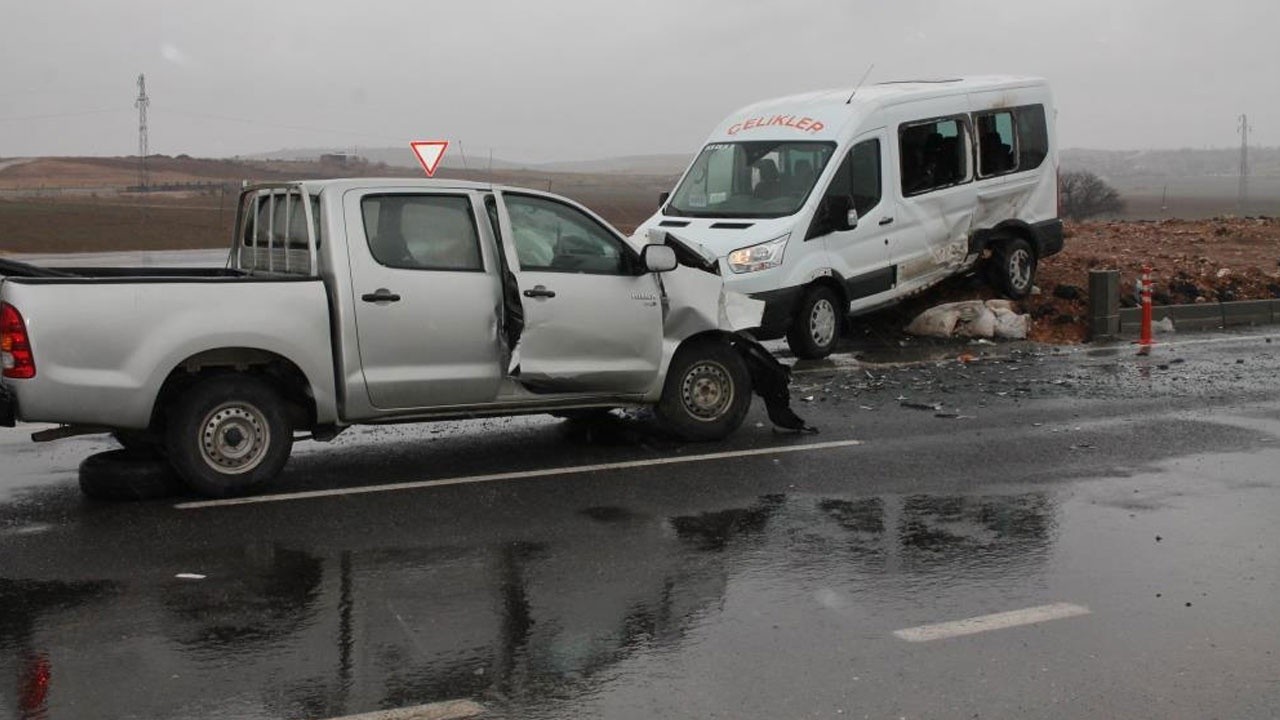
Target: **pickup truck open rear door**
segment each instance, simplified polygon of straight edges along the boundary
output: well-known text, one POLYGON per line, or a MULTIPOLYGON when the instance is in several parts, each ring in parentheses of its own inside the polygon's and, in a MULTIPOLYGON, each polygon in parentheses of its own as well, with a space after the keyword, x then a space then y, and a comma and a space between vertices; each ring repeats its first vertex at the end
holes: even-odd
POLYGON ((542 195, 501 192, 501 236, 522 296, 524 326, 518 350, 518 380, 528 388, 541 392, 643 393, 652 387, 658 375, 663 346, 663 312, 660 287, 653 274, 641 271, 639 257, 623 239, 596 218, 576 207, 542 195))

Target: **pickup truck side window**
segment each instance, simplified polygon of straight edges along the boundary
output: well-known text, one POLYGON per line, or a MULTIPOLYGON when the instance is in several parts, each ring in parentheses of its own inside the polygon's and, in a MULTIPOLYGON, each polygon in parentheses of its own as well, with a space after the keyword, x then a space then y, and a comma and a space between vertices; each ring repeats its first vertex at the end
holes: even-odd
POLYGON ((620 275, 632 274, 633 263, 621 240, 593 219, 575 208, 545 198, 508 193, 504 195, 510 219, 514 242, 521 270, 620 275))
POLYGON ((367 242, 372 255, 377 262, 391 268, 422 270, 484 271, 476 225, 470 199, 464 196, 409 194, 378 194, 364 197, 360 203, 367 242))

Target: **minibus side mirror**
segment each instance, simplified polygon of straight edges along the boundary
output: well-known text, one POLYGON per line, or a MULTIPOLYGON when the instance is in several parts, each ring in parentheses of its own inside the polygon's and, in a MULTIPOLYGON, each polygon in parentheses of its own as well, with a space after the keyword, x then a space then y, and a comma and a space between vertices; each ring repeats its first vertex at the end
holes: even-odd
POLYGON ((667 202, 670 196, 670 192, 662 192, 659 196, 659 200, 658 204, 659 208, 663 207, 667 202))
POLYGON ((826 198, 829 223, 833 230, 840 232, 852 230, 857 227, 859 218, 851 197, 843 196, 830 196, 826 198))

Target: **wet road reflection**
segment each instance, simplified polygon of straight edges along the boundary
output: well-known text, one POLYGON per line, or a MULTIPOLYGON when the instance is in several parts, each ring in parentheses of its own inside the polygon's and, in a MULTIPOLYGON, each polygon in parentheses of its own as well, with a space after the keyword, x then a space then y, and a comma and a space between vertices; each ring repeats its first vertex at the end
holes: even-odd
MULTIPOLYGON (((766 494, 736 506, 689 507, 683 512, 658 516, 619 504, 578 506, 531 522, 520 540, 503 531, 460 532, 451 524, 436 528, 394 523, 349 542, 314 537, 312 543, 246 541, 241 517, 195 547, 97 565, 103 555, 140 539, 111 542, 88 527, 68 537, 44 536, 43 550, 85 574, 120 574, 114 579, 80 583, 1 580, 0 653, 11 677, 30 677, 33 658, 44 658, 51 668, 49 693, 25 717, 115 717, 133 712, 164 717, 322 717, 464 697, 481 700, 496 714, 555 717, 568 704, 616 682, 626 667, 659 665, 721 619, 730 586, 744 579, 786 592, 838 587, 869 605, 946 583, 1016 580, 1037 573, 1052 545, 1055 509, 1047 492, 1000 496, 893 495, 850 497, 766 494), (178 569, 196 569, 204 580, 175 579, 178 569), (119 686, 138 688, 137 695, 107 690, 119 686)), ((22 708, 30 701, 29 678, 9 706, 22 708)), ((172 518, 155 517, 161 533, 172 518)))

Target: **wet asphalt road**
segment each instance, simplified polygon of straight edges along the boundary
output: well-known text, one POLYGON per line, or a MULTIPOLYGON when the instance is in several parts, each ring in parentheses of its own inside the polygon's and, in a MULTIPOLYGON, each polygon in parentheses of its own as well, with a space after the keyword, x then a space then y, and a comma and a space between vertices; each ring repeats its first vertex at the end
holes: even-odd
POLYGON ((1062 352, 1032 346, 897 348, 803 368, 793 388, 797 410, 821 430, 820 435, 780 435, 768 428, 759 402, 736 437, 713 445, 686 445, 665 438, 640 417, 588 427, 544 417, 354 430, 330 444, 301 443, 273 493, 320 491, 593 464, 633 464, 587 472, 226 506, 178 508, 183 499, 131 504, 93 504, 78 495, 75 468, 84 456, 112 445, 100 436, 33 446, 18 430, 0 433, 0 718, 325 718, 460 699, 478 702, 492 718, 1126 717, 1251 718, 1280 716, 1280 345, 1259 337, 1195 335, 1137 359, 1129 346, 1062 352), (1062 603, 1076 607, 1072 617, 924 642, 907 642, 895 630, 1062 603), (647 466, 647 461, 762 448, 790 449, 647 466), (967 365, 954 360, 962 351, 987 353, 967 365))

